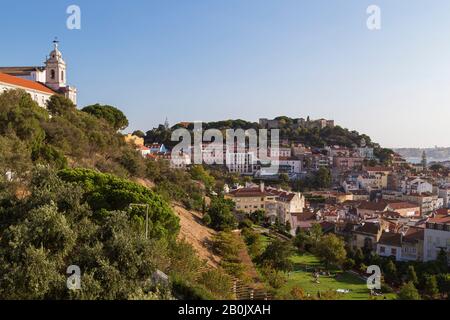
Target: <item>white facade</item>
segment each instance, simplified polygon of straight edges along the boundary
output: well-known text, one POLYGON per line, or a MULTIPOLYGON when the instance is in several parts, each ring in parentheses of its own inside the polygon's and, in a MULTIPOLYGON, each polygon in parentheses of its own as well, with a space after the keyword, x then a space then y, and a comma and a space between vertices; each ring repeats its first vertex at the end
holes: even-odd
POLYGON ((280 147, 278 148, 270 148, 269 150, 269 154, 270 158, 290 158, 292 154, 292 148, 280 147))
POLYGON ((358 153, 360 157, 367 159, 374 159, 374 150, 373 148, 365 147, 359 147, 361 148, 357 148, 358 153))
POLYGON ((443 186, 439 188, 438 194, 439 198, 441 198, 443 202, 443 207, 446 208, 450 208, 450 185, 446 186, 443 186))
POLYGON ((255 158, 254 153, 248 152, 246 153, 226 153, 226 164, 230 172, 242 174, 254 174, 254 168, 255 158))
POLYGON ((428 193, 432 193, 433 189, 433 188, 432 184, 420 178, 416 178, 414 179, 409 179, 403 180, 401 184, 402 192, 405 194, 417 194, 428 193))
POLYGON ((395 257, 395 261, 400 261, 402 258, 402 247, 400 246, 396 246, 384 244, 377 244, 377 253, 379 256, 386 257, 391 257, 391 256, 395 257))
POLYGON ((184 169, 192 164, 190 155, 186 153, 182 153, 178 155, 172 155, 170 163, 171 168, 182 169, 184 169))
POLYGON ((45 108, 46 106, 47 101, 50 99, 53 94, 46 92, 41 91, 16 85, 5 83, 3 83, 0 79, 0 93, 9 90, 22 89, 26 91, 37 104, 41 107, 45 108))
POLYGON ((430 261, 435 260, 442 249, 446 251, 449 258, 450 258, 450 215, 445 218, 437 218, 431 219, 427 222, 425 231, 424 240, 424 261, 430 261))
POLYGON ((280 170, 280 172, 285 171, 285 173, 292 174, 300 174, 302 169, 302 161, 297 159, 282 159, 278 160, 273 160, 271 161, 272 165, 277 166, 280 170))

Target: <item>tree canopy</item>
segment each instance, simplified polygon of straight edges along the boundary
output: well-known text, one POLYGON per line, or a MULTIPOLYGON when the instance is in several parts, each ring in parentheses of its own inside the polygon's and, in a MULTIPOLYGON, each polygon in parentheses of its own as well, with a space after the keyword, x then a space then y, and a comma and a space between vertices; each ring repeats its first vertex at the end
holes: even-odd
POLYGON ((97 104, 93 105, 87 106, 82 109, 82 111, 92 115, 98 118, 104 119, 116 130, 124 130, 129 124, 128 120, 122 111, 121 111, 115 107, 108 105, 104 105, 97 104))

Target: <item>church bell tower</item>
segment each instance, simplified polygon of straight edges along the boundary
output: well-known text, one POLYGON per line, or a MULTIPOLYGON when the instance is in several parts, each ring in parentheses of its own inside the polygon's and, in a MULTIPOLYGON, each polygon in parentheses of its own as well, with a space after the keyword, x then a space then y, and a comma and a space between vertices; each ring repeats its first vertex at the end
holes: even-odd
POLYGON ((59 42, 56 38, 53 42, 54 46, 53 52, 51 51, 50 55, 45 63, 46 65, 46 85, 56 91, 66 87, 66 64, 62 57, 62 55, 58 48, 59 42))

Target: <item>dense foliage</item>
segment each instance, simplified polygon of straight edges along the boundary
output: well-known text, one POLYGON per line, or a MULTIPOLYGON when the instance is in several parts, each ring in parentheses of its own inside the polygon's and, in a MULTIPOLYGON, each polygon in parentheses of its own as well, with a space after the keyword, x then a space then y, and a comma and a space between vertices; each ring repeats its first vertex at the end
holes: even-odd
MULTIPOLYGON (((166 202, 148 188, 142 186, 127 180, 116 177, 110 174, 105 174, 86 169, 65 169, 58 173, 59 177, 65 181, 80 184, 83 188, 84 192, 83 197, 95 212, 100 212, 118 210, 128 210, 131 204, 143 204, 148 205, 149 217, 151 227, 150 237, 169 237, 176 236, 179 228, 178 223, 178 217, 176 217, 166 202)), ((142 208, 132 210, 140 212, 141 218, 146 209, 142 208)))
POLYGON ((0 275, 0 299, 168 299, 173 298, 222 299, 231 297, 231 279, 221 268, 211 270, 200 260, 191 245, 177 240, 179 225, 178 218, 172 211, 167 201, 179 200, 189 207, 205 208, 203 181, 193 181, 189 172, 170 169, 166 161, 153 162, 145 159, 123 140, 123 136, 116 131, 127 124, 114 107, 95 107, 79 112, 71 101, 61 96, 52 96, 45 109, 38 106, 25 91, 13 90, 0 94, 0 275), (67 288, 67 267, 77 265, 81 270, 81 290, 72 291, 67 288), (152 280, 153 272, 158 269, 169 275, 170 287, 156 288, 152 280), (157 182, 153 191, 128 179, 132 178, 150 184, 145 178, 157 182), (149 213, 147 238, 145 232, 147 207, 149 213), (118 117, 113 121, 107 117, 110 111, 118 117))
POLYGON ((5 146, 5 156, 1 165, 5 171, 12 171, 19 175, 25 175, 28 171, 23 169, 32 164, 43 164, 52 166, 58 169, 75 164, 79 166, 99 169, 104 172, 110 172, 122 176, 138 175, 144 171, 143 159, 132 147, 126 144, 122 136, 107 122, 85 112, 78 111, 70 100, 58 95, 53 96, 48 103, 47 110, 38 106, 24 90, 12 90, 0 94, 0 135, 2 139, 0 143, 5 146), (17 151, 12 150, 16 144, 17 151))
POLYGON ((90 114, 98 118, 106 120, 115 130, 124 130, 129 124, 128 120, 124 114, 118 109, 112 106, 106 105, 95 104, 95 105, 88 106, 82 109, 82 111, 90 114))
POLYGON ((167 299, 174 295, 181 297, 194 290, 199 298, 226 298, 231 292, 229 278, 220 271, 198 271, 204 269, 204 263, 199 261, 191 246, 176 241, 174 235, 178 227, 177 221, 164 202, 152 193, 125 181, 106 175, 84 170, 64 171, 59 175, 47 169, 34 169, 27 196, 22 198, 4 188, 0 189, 0 285, 0 299, 167 299), (150 204, 152 236, 147 239, 144 232, 142 216, 126 207, 127 200, 150 204), (81 268, 81 290, 71 291, 66 288, 67 268, 73 264, 81 268), (158 269, 169 275, 173 285, 172 290, 157 290, 152 280, 153 272, 158 269), (116 186, 119 191, 118 197, 123 203, 105 201, 116 186), (99 209, 103 214, 97 215, 99 209))

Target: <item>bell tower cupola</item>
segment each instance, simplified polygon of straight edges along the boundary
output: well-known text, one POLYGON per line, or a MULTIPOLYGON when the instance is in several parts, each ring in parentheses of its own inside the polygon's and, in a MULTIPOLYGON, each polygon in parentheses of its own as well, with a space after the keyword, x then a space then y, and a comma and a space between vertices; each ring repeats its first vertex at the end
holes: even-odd
POLYGON ((59 42, 56 37, 53 42, 54 48, 50 53, 50 55, 46 61, 46 85, 51 88, 57 91, 62 88, 66 88, 66 64, 62 57, 62 55, 59 49, 59 42))

